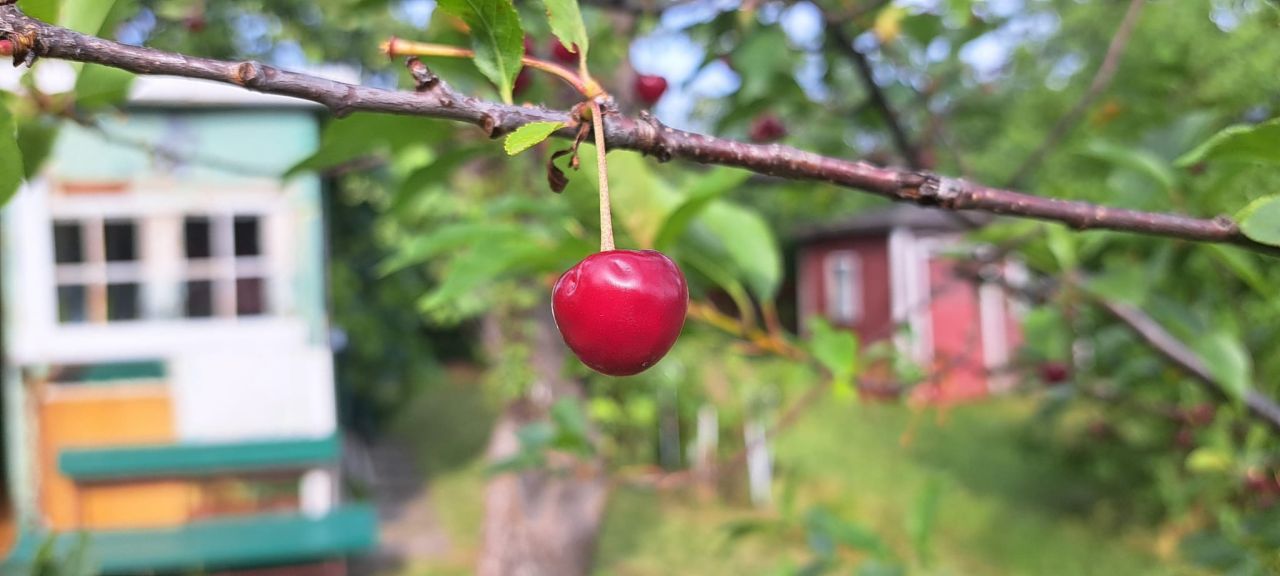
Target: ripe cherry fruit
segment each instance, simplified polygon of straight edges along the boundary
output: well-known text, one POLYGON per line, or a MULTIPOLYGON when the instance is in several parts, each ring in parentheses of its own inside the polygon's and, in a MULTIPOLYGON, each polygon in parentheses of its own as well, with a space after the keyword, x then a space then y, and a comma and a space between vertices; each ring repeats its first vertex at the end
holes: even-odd
POLYGON ((674 262, 662 253, 651 250, 610 250, 590 255, 561 276, 553 290, 553 316, 566 344, 584 364, 601 373, 614 376, 635 375, 655 365, 672 347, 683 327, 688 307, 688 290, 685 277, 674 262))
POLYGON ((551 52, 553 60, 565 66, 571 67, 577 65, 579 59, 578 55, 556 39, 551 39, 551 52))
POLYGON ((1040 376, 1046 383, 1051 385, 1060 384, 1066 381, 1070 375, 1070 371, 1065 363, 1053 361, 1043 363, 1040 367, 1040 376))
POLYGON ((660 76, 640 74, 635 77, 634 86, 635 96, 646 106, 651 107, 659 101, 665 92, 668 86, 666 79, 660 76))
POLYGON ((13 53, 13 43, 9 40, 0 40, 0 56, 11 56, 13 53))
POLYGON ((782 120, 775 115, 771 114, 764 114, 759 116, 753 121, 749 131, 749 136, 752 141, 756 143, 767 143, 776 141, 781 139, 787 135, 787 129, 782 120))

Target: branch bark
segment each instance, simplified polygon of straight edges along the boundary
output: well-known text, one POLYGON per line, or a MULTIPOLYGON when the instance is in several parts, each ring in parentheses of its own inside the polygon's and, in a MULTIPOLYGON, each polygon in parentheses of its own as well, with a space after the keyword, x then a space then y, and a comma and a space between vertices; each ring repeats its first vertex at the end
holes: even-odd
MULTIPOLYGON (((761 174, 798 180, 821 181, 878 195, 888 199, 953 210, 971 210, 1064 223, 1078 229, 1105 229, 1204 242, 1227 243, 1278 256, 1280 249, 1247 239, 1234 221, 1224 216, 1206 219, 1175 214, 1118 209, 1084 202, 1045 198, 922 171, 880 167, 865 162, 828 157, 777 144, 755 145, 673 129, 646 113, 634 118, 611 111, 605 119, 606 141, 610 147, 637 151, 665 162, 672 159, 742 168, 761 174)), ((366 111, 439 118, 476 125, 495 138, 533 121, 558 121, 573 126, 570 113, 538 106, 524 107, 504 105, 460 94, 441 82, 416 92, 396 91, 353 85, 267 66, 257 62, 231 62, 188 56, 117 43, 65 29, 28 17, 11 2, 0 6, 0 36, 15 41, 18 62, 36 56, 100 64, 140 74, 170 75, 224 82, 260 92, 300 98, 322 104, 338 117, 357 111, 366 111)), ((573 138, 574 128, 568 127, 556 134, 563 138, 573 138)))
MULTIPOLYGON (((1150 347, 1166 359, 1199 382, 1221 399, 1230 400, 1221 382, 1216 379, 1196 353, 1167 331, 1156 321, 1137 308, 1124 304, 1096 298, 1097 304, 1109 314, 1132 330, 1150 347)), ((1249 389, 1242 400, 1249 412, 1276 432, 1280 432, 1280 404, 1254 389, 1249 389)))

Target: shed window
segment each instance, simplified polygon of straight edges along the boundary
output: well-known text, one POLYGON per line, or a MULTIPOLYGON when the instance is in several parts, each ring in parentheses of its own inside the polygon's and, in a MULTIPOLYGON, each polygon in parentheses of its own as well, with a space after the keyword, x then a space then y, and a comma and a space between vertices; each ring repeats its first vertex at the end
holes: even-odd
POLYGON ((140 319, 142 307, 142 272, 139 262, 139 226, 133 219, 73 219, 53 222, 55 272, 58 312, 58 322, 66 324, 115 322, 140 319))
POLYGON ((263 250, 263 217, 255 214, 233 215, 188 215, 184 222, 184 242, 186 259, 184 304, 183 309, 188 318, 247 316, 268 314, 266 266, 263 250))
POLYGON ((824 285, 826 297, 826 312, 829 319, 836 324, 850 325, 859 321, 862 315, 862 284, 861 263, 855 251, 844 250, 828 253, 824 263, 824 285))

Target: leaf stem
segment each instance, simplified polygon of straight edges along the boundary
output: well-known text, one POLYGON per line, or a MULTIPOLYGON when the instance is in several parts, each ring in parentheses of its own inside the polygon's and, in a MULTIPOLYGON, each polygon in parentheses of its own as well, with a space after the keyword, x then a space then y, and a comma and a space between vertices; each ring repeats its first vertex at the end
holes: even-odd
POLYGON ((604 115, 600 104, 593 98, 590 102, 597 155, 597 170, 599 181, 601 252, 610 251, 615 249, 610 200, 604 129, 604 115))
MULTIPOLYGON (((473 50, 449 45, 408 41, 393 37, 381 46, 382 51, 392 58, 400 56, 417 56, 463 58, 472 58, 476 55, 473 50)), ((582 75, 560 65, 525 55, 521 59, 523 65, 555 76, 563 80, 584 96, 590 99, 604 94, 603 88, 584 70, 582 75)))

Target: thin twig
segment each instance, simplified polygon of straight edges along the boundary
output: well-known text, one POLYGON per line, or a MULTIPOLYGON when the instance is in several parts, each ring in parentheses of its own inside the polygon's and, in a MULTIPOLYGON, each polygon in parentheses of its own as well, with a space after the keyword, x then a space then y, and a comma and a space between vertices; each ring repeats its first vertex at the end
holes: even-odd
MULTIPOLYGON (((646 113, 636 118, 614 114, 604 128, 606 140, 611 148, 635 150, 664 161, 677 158, 690 162, 738 167, 762 174, 796 180, 821 181, 860 190, 894 200, 953 210, 971 210, 1058 222, 1080 229, 1106 229, 1205 242, 1228 243, 1271 255, 1280 255, 1280 249, 1247 238, 1230 217, 1196 218, 1176 214, 1117 209, 1086 202, 1054 199, 986 186, 925 171, 880 167, 864 162, 824 156, 777 144, 750 144, 672 129, 646 113)), ((125 45, 86 35, 29 18, 13 4, 0 4, 0 37, 17 40, 18 61, 44 57, 100 64, 140 74, 172 75, 223 82, 266 93, 288 96, 320 103, 340 117, 360 110, 446 119, 480 126, 490 137, 498 137, 530 122, 563 122, 567 125, 556 136, 571 139, 574 135, 570 113, 538 106, 527 107, 504 105, 460 94, 441 82, 422 92, 395 91, 348 84, 275 68, 256 62, 226 62, 125 45)))
POLYGON ((829 21, 826 26, 826 32, 836 46, 853 64, 869 94, 869 100, 885 122, 895 145, 909 168, 916 169, 922 168, 917 148, 912 144, 898 115, 893 108, 881 86, 876 82, 870 62, 866 55, 855 47, 852 40, 835 21, 829 21))
POLYGON ((1047 155, 1079 122, 1087 110, 1102 93, 1109 87, 1117 71, 1120 59, 1124 52, 1146 0, 1130 0, 1127 12, 1112 38, 1105 56, 1088 89, 1075 106, 1060 118, 1046 138, 1017 169, 1009 180, 1008 187, 1018 187, 1041 164, 1047 155))

